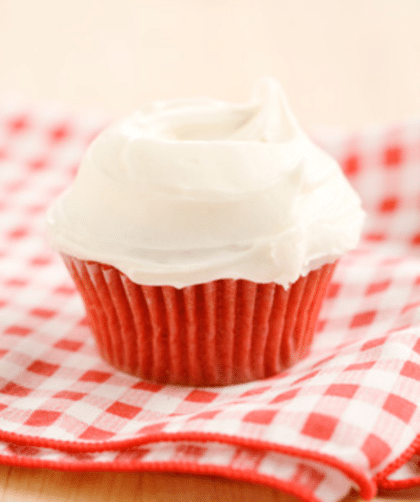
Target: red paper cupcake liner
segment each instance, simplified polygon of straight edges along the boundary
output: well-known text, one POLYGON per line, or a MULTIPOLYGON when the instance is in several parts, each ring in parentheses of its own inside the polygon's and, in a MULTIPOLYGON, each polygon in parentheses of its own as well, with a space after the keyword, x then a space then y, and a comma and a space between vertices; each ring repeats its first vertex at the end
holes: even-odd
POLYGON ((310 348, 321 303, 335 265, 328 264, 300 278, 286 290, 275 283, 262 284, 246 280, 223 279, 178 289, 171 286, 147 286, 134 283, 124 274, 111 266, 63 255, 64 260, 84 300, 88 318, 101 356, 117 369, 150 381, 172 384, 198 386, 215 386, 236 384, 272 376, 289 367, 306 355, 310 348))

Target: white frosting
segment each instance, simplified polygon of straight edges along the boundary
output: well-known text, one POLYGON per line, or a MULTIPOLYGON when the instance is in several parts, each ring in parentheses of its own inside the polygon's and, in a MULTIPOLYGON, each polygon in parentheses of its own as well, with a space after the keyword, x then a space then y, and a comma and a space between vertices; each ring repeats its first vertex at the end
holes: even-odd
POLYGON ((246 279, 258 282, 276 282, 286 287, 309 271, 334 260, 357 245, 364 217, 359 198, 347 181, 337 163, 310 141, 297 124, 276 81, 267 78, 260 81, 252 101, 243 105, 205 99, 156 102, 142 108, 126 119, 108 128, 94 140, 83 159, 73 185, 57 199, 47 213, 48 233, 53 247, 66 254, 115 266, 137 283, 181 287, 222 278, 246 279))

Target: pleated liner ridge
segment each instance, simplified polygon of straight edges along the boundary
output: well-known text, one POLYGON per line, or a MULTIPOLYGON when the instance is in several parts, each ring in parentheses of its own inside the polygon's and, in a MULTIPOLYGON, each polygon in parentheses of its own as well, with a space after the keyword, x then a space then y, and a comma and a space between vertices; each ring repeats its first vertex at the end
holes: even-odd
POLYGON ((198 386, 230 385, 272 376, 287 368, 305 356, 309 350, 322 300, 335 265, 328 264, 302 277, 286 290, 275 283, 262 284, 244 280, 223 279, 178 289, 171 286, 149 286, 136 284, 112 266, 63 255, 63 259, 83 298, 89 322, 102 357, 117 369, 150 381, 172 384, 198 386))

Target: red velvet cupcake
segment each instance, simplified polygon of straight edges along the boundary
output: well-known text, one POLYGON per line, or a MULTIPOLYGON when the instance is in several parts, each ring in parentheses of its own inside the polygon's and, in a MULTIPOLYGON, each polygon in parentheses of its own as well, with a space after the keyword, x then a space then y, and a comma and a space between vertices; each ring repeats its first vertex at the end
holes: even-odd
POLYGON ((49 233, 52 244, 61 254, 84 300, 89 321, 101 356, 117 369, 154 382, 199 386, 230 385, 275 375, 304 357, 310 348, 320 307, 337 258, 357 245, 364 215, 358 198, 333 160, 313 145, 296 123, 276 82, 267 78, 260 85, 259 92, 250 103, 238 105, 208 100, 190 100, 151 104, 124 121, 107 129, 93 142, 83 160, 74 184, 51 206, 48 216, 49 233))
POLYGON ((244 280, 224 279, 178 289, 171 286, 145 286, 134 283, 123 273, 111 266, 66 256, 62 256, 84 300, 90 325, 102 357, 117 369, 152 381, 182 385, 209 386, 234 384, 272 376, 287 368, 307 354, 311 343, 318 314, 334 265, 328 264, 300 278, 286 290, 274 282, 265 284, 244 280))

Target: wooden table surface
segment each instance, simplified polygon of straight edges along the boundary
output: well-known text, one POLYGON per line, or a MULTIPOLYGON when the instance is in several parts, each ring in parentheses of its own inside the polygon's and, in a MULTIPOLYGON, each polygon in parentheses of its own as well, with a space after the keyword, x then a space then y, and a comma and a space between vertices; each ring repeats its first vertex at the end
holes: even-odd
MULTIPOLYGON (((0 0, 0 97, 17 96, 25 102, 34 103, 55 100, 74 110, 95 109, 112 114, 124 113, 150 99, 181 97, 201 94, 227 99, 246 99, 255 80, 261 75, 270 74, 280 79, 300 121, 306 127, 321 125, 355 128, 377 121, 398 121, 408 116, 420 115, 420 29, 420 3, 416 0, 233 0, 176 0, 122 0, 0 0)), ((269 488, 217 478, 195 476, 142 473, 66 473, 57 471, 0 466, 0 502, 68 502, 72 501, 97 502, 194 502, 237 501, 282 502, 296 500, 269 488)), ((375 500, 420 500, 420 490, 410 490, 375 500)), ((358 501, 357 495, 350 494, 345 502, 358 501)))
MULTIPOLYGON (((279 492, 270 488, 247 483, 227 480, 222 478, 186 475, 147 473, 110 473, 98 472, 72 473, 48 470, 0 466, 0 502, 152 502, 299 502, 296 498, 279 492)), ((411 502, 420 500, 420 488, 386 494, 380 494, 373 500, 377 502, 411 502)), ((362 500, 355 493, 351 493, 341 502, 358 502, 362 500)))

